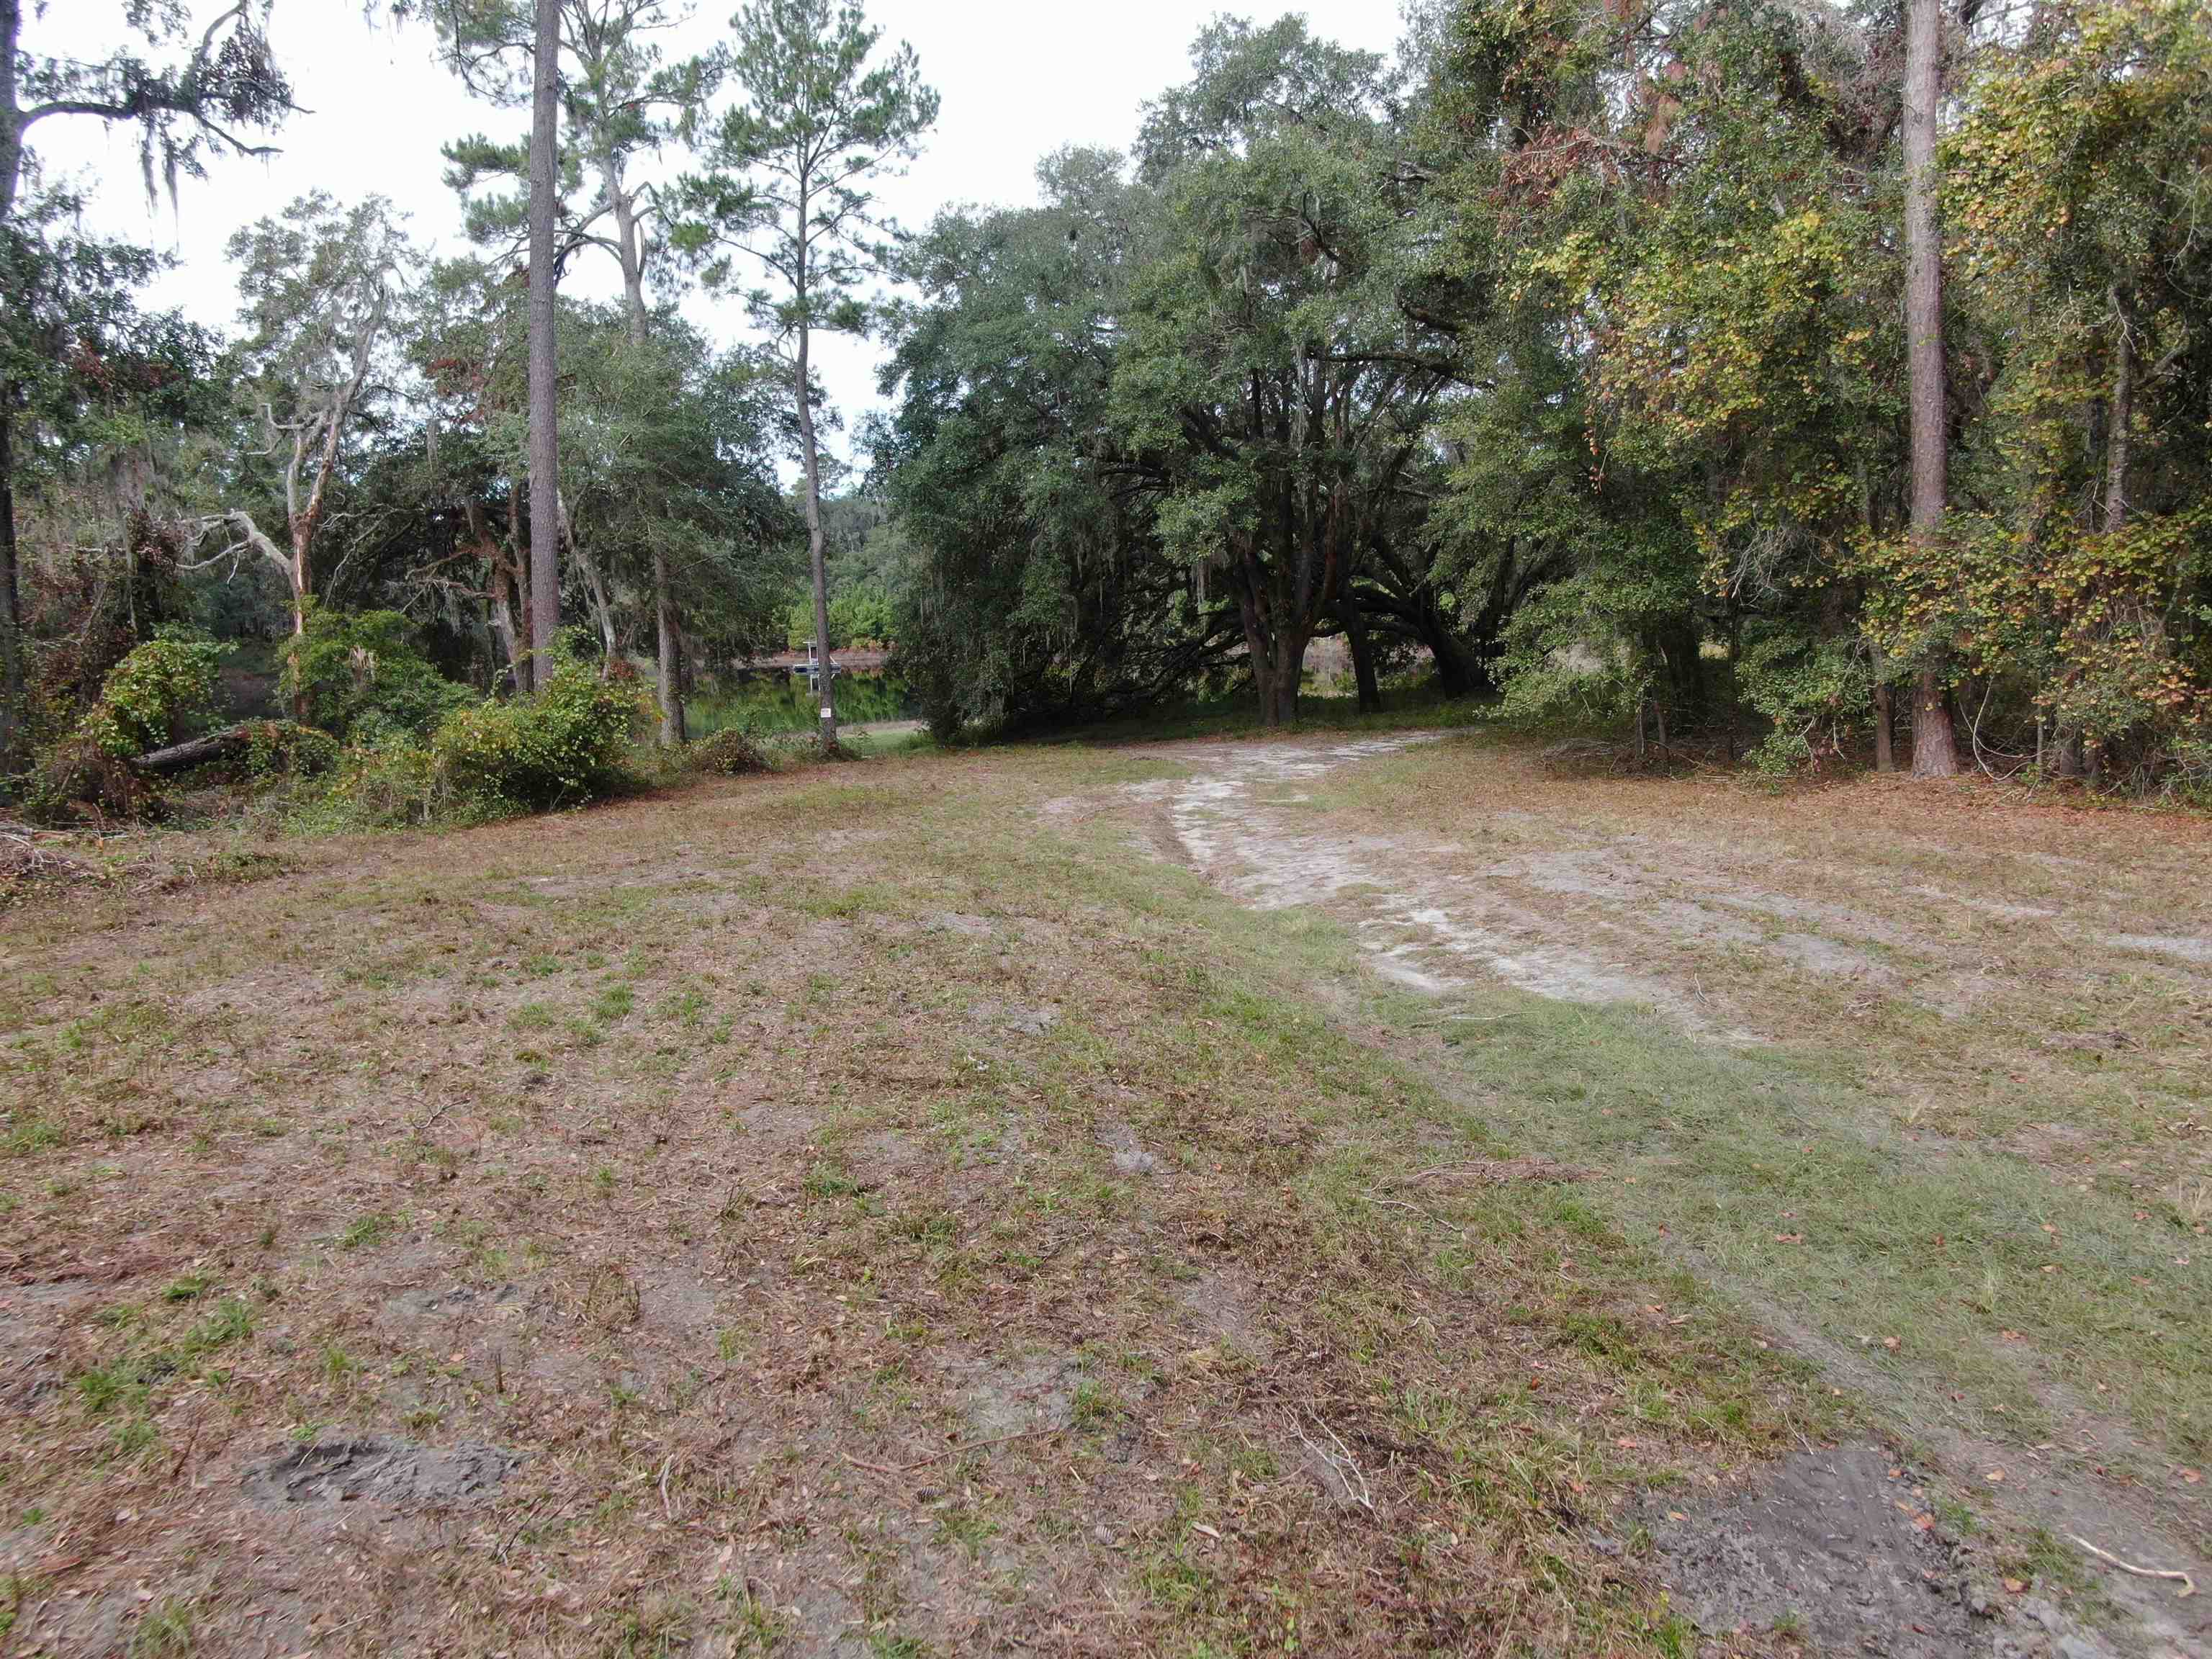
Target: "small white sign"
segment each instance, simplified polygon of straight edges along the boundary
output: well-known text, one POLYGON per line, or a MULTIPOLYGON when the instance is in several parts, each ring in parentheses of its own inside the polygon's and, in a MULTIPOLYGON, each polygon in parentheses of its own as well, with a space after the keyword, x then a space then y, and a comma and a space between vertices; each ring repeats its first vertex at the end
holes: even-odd
POLYGON ((820 717, 825 720, 830 720, 835 713, 830 706, 823 705, 820 710, 820 717))

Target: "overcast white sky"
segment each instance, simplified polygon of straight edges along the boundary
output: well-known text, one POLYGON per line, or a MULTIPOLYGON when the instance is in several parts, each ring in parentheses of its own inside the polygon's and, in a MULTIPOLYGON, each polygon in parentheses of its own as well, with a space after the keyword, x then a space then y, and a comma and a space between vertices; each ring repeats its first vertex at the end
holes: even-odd
MULTIPOLYGON (((461 248, 457 207, 441 182, 441 143, 471 131, 519 136, 527 115, 474 102, 435 62, 423 29, 371 28, 357 0, 278 0, 271 32, 304 109, 277 137, 283 153, 270 160, 218 160, 207 179, 185 185, 179 210, 147 204, 131 133, 81 118, 48 120, 33 133, 50 179, 70 173, 86 185, 95 228, 173 251, 181 262, 149 298, 228 329, 237 302, 223 245, 234 230, 319 186, 347 201, 380 191, 409 213, 417 239, 451 252, 461 248)), ((906 178, 884 181, 882 198, 902 222, 918 228, 946 204, 1033 202, 1036 160, 1066 143, 1127 147, 1136 130, 1139 104, 1188 76, 1188 45, 1203 21, 1220 9, 1267 17, 1302 10, 1316 33, 1346 45, 1388 52, 1401 30, 1398 0, 1306 0, 1278 7, 1181 3, 1181 0, 1125 0, 1105 5, 1060 0, 869 0, 869 20, 916 47, 924 78, 943 94, 940 122, 906 178)), ((105 55, 121 26, 122 0, 56 0, 43 18, 27 19, 24 44, 33 54, 105 55)), ((877 348, 870 342, 835 340, 819 355, 826 385, 850 429, 873 404, 877 348)), ((671 46, 695 52, 721 36, 736 0, 708 0, 671 46)), ((735 306, 716 307, 693 295, 685 308, 726 342, 738 338, 744 322, 735 306)), ((585 261, 571 281, 586 292, 615 288, 601 261, 585 261)))

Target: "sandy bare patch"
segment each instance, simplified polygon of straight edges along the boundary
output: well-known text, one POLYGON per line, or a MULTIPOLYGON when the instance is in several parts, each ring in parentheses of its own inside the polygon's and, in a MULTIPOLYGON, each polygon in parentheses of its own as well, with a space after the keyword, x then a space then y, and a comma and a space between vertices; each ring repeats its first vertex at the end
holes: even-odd
POLYGON ((1990 1650, 1991 1633, 1972 1613, 1947 1547, 1936 1535, 1928 1494, 1881 1447, 1846 1444, 1798 1453, 1778 1464, 1753 1489, 1716 1505, 1656 1509, 1647 1522, 1668 1587, 1685 1610, 1710 1632, 1768 1627, 1794 1620, 1826 1651, 1883 1653, 1902 1659, 1953 1659, 1953 1656, 1990 1650))
POLYGON ((404 1510, 430 1510, 486 1500, 523 1461, 518 1453, 468 1442, 444 1447, 425 1445, 388 1436, 369 1435, 316 1441, 297 1448, 249 1471, 241 1485, 249 1501, 265 1505, 347 1503, 359 1500, 404 1510))

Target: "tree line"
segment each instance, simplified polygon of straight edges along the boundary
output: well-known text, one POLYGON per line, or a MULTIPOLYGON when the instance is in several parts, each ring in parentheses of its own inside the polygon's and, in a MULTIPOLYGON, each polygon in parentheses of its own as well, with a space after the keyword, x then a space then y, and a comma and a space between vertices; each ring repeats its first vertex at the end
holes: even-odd
POLYGON ((1265 720, 1293 718, 1310 639, 1345 637, 1363 701, 1416 658, 1451 692, 1491 692, 1508 715, 1742 743, 1778 770, 1863 758, 1939 775, 1971 763, 2143 783, 2208 777, 2212 428, 2212 17, 2185 0, 2039 0, 2027 6, 1461 0, 1422 9, 1395 63, 1316 40, 1299 20, 1214 22, 1198 37, 1191 79, 1152 102, 1129 152, 1060 151, 1039 167, 1042 206, 945 216, 905 253, 913 288, 884 382, 899 398, 874 453, 908 562, 899 636, 912 670, 954 718, 1054 718, 1145 702, 1209 673, 1248 681, 1265 720))
POLYGON ((1109 715, 1206 688, 1238 690, 1271 726, 1297 718, 1315 639, 1342 638, 1363 707, 1417 677, 1519 721, 1592 726, 1661 752, 1692 742, 1781 772, 1848 763, 2076 776, 2139 790, 2212 785, 2212 20, 2192 1, 1430 0, 1388 58, 1319 39, 1301 19, 1212 21, 1196 33, 1188 78, 1145 104, 1127 149, 1062 149, 1039 162, 1036 206, 951 210, 911 234, 883 218, 873 183, 916 155, 938 110, 914 58, 834 0, 750 0, 713 51, 672 57, 665 0, 406 0, 386 8, 526 131, 455 136, 447 170, 472 252, 431 264, 388 204, 307 197, 234 239, 242 312, 228 339, 137 303, 157 256, 88 235, 31 148, 45 121, 92 118, 134 129, 149 191, 269 143, 293 103, 258 0, 195 30, 182 0, 117 9, 136 33, 106 61, 40 57, 17 0, 0 0, 0 248, 9 298, 0 352, 0 608, 8 750, 19 759, 93 705, 115 663, 168 622, 351 639, 335 615, 391 612, 443 674, 526 698, 565 621, 594 641, 603 675, 651 658, 662 743, 682 743, 690 661, 781 644, 802 583, 815 638, 849 632, 863 610, 945 733, 1109 715), (861 433, 865 478, 839 476, 811 349, 823 329, 876 335, 888 408, 861 433), (741 296, 752 331, 726 345, 684 319, 689 291, 741 296), (832 613, 839 525, 864 538, 868 603, 832 613), (605 305, 559 291, 588 262, 620 281, 605 305))

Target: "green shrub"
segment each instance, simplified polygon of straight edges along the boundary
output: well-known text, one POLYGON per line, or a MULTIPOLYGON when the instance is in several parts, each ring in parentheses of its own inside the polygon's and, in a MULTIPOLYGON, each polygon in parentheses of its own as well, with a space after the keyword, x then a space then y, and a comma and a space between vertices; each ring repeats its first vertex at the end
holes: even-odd
POLYGON ((1753 627, 1746 638, 1738 667, 1738 681, 1744 700, 1771 723, 1771 732, 1747 758, 1757 769, 1772 777, 1817 768, 1825 758, 1841 756, 1852 734, 1864 730, 1871 716, 1873 684, 1867 660, 1852 637, 1811 637, 1781 623, 1753 627))
POLYGON ((90 807, 101 817, 131 818, 151 815, 160 799, 157 786, 137 773, 123 756, 108 751, 88 728, 88 722, 49 746, 37 758, 25 805, 33 817, 46 821, 67 820, 73 807, 90 807))
POLYGON ((196 630, 166 624, 154 639, 136 647, 107 673, 98 704, 83 719, 79 727, 106 756, 131 757, 173 742, 186 722, 212 708, 225 647, 196 630))
POLYGON ((406 618, 389 610, 353 614, 315 609, 308 612, 306 630, 286 643, 280 690, 287 701, 304 696, 307 722, 356 743, 379 743, 398 736, 422 736, 473 700, 470 689, 445 678, 414 646, 406 618))
POLYGON ((294 828, 308 832, 383 829, 471 823, 494 815, 459 799, 445 784, 427 744, 395 738, 377 745, 344 750, 340 764, 320 788, 297 796, 289 818, 294 828))
POLYGON ((683 756, 686 768, 696 773, 722 776, 732 776, 763 773, 773 769, 770 761, 751 732, 732 727, 689 746, 683 756))
POLYGON ((343 751, 337 739, 325 732, 286 720, 268 720, 255 723, 248 731, 245 768, 249 775, 258 779, 280 776, 313 777, 327 773, 337 763, 343 751))
POLYGON ((489 810, 548 809, 602 796, 623 784, 629 748, 654 714, 651 698, 634 684, 601 680, 589 667, 572 660, 560 661, 549 683, 531 696, 456 710, 440 725, 430 743, 430 757, 445 787, 489 810))
POLYGON ((128 653, 104 678, 100 701, 69 732, 37 754, 26 804, 35 817, 64 817, 72 807, 89 806, 103 816, 133 817, 152 815, 160 804, 158 787, 133 770, 129 758, 175 741, 187 724, 213 708, 222 658, 228 648, 196 631, 171 624, 128 653))

